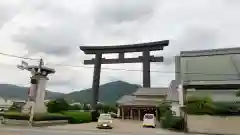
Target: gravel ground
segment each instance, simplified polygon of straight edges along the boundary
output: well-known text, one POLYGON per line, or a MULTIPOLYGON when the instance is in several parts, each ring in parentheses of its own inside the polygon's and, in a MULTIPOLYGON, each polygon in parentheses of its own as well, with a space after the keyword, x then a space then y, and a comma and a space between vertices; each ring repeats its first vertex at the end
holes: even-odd
POLYGON ((188 116, 188 126, 190 131, 204 132, 213 133, 230 134, 238 134, 240 135, 240 116, 229 116, 225 117, 209 116, 206 115, 202 116, 197 116, 192 115, 188 116))

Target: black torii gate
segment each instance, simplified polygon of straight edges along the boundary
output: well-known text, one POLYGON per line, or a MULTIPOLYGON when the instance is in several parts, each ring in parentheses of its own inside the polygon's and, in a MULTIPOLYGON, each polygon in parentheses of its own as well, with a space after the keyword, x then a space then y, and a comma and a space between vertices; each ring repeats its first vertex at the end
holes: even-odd
POLYGON ((163 58, 162 56, 160 57, 150 56, 150 51, 163 50, 166 45, 167 47, 169 43, 168 39, 163 41, 152 42, 144 43, 127 45, 107 46, 80 46, 80 49, 86 54, 95 54, 95 58, 90 60, 84 60, 84 64, 94 64, 94 71, 92 87, 93 93, 93 99, 92 106, 95 111, 98 100, 99 96, 99 84, 100 80, 101 64, 107 64, 128 63, 143 63, 143 87, 150 87, 150 62, 163 62, 163 58), (125 59, 124 54, 130 52, 142 52, 142 56, 141 56, 134 58, 126 58, 125 59), (120 56, 116 59, 108 59, 102 58, 103 53, 104 54, 110 54, 113 53, 118 53, 120 56))

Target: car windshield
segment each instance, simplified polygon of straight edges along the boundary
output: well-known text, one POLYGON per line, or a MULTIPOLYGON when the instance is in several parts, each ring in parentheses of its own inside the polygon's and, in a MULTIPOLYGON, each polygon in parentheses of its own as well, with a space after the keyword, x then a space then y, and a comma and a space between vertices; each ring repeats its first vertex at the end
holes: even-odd
POLYGON ((110 120, 112 118, 108 115, 102 115, 98 118, 101 120, 110 120))
POLYGON ((145 118, 148 119, 153 119, 153 115, 145 115, 145 118))

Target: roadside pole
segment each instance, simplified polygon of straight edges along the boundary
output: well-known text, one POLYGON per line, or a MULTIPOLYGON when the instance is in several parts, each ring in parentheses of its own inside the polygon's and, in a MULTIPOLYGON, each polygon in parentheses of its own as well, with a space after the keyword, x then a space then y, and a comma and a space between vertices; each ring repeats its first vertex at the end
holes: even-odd
POLYGON ((180 114, 182 118, 183 116, 184 120, 184 126, 183 124, 184 132, 187 133, 188 131, 188 127, 187 114, 186 109, 187 95, 187 91, 185 87, 181 84, 178 86, 178 91, 179 95, 178 93, 179 98, 180 110, 180 114))

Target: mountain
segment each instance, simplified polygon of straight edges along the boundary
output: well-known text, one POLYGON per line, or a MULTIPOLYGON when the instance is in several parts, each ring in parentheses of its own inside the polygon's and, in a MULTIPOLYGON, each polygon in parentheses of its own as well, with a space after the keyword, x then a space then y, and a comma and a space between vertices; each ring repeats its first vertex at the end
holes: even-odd
MULTIPOLYGON (((0 84, 0 97, 6 98, 9 99, 17 99, 26 100, 27 98, 28 92, 28 88, 26 87, 22 87, 14 85, 8 84, 0 84)), ((53 99, 59 97, 60 97, 64 94, 56 92, 46 91, 46 99, 53 99)))
MULTIPOLYGON (((108 83, 99 86, 99 96, 100 102, 109 103, 116 103, 116 101, 120 98, 125 95, 131 94, 137 90, 140 86, 135 84, 131 84, 123 81, 117 81, 108 83)), ((76 102, 91 103, 92 99, 92 89, 90 88, 91 89, 87 89, 66 94, 48 91, 46 93, 46 99, 53 99, 61 97, 65 98, 67 101, 72 102, 72 101, 76 102)), ((19 99, 26 100, 27 98, 28 88, 26 87, 22 87, 14 85, 8 84, 0 84, 0 97, 12 99, 19 99)))
MULTIPOLYGON (((131 84, 123 81, 115 81, 117 82, 112 82, 101 85, 100 84, 99 91, 99 101, 105 103, 110 103, 108 104, 115 103, 120 98, 125 95, 131 94, 137 90, 140 86, 135 84, 131 84)), ((80 102, 87 103, 91 103, 92 99, 92 88, 84 90, 74 92, 64 95, 64 98, 68 101, 80 102)))

